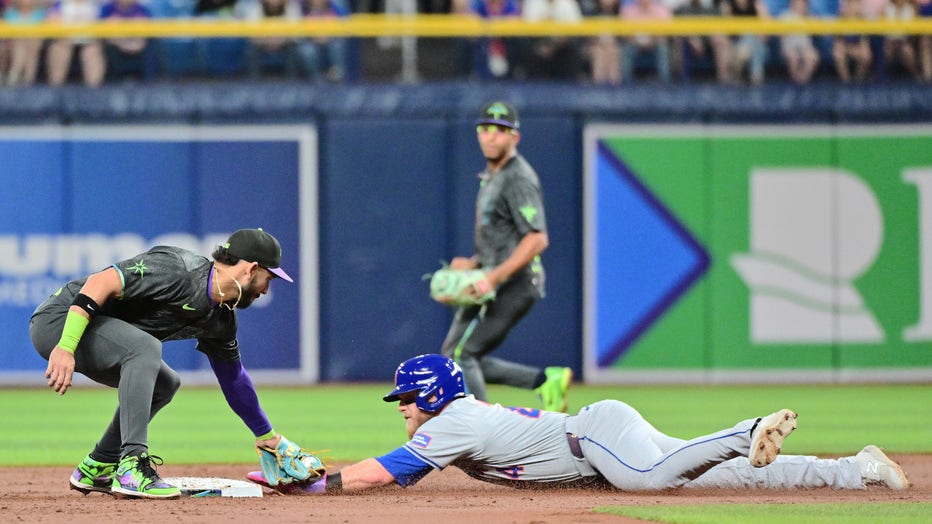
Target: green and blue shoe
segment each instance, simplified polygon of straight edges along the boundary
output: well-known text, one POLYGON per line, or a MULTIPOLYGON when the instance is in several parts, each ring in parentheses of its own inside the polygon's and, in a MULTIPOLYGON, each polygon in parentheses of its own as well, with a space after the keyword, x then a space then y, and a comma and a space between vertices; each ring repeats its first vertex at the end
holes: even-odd
POLYGON ((151 456, 146 453, 136 456, 127 456, 121 459, 112 481, 111 493, 115 496, 120 497, 171 499, 181 497, 180 489, 167 483, 160 478, 152 465, 163 465, 162 459, 157 456, 151 456))
POLYGON ((92 492, 98 492, 111 494, 111 488, 114 474, 117 468, 117 464, 113 463, 99 462, 93 459, 88 455, 84 459, 75 469, 70 478, 70 488, 79 491, 86 495, 92 492))

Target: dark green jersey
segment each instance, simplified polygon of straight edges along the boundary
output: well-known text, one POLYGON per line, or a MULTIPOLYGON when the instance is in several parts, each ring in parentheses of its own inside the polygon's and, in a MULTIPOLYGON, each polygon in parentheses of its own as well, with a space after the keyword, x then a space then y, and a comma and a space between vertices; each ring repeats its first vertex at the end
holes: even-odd
MULTIPOLYGON (((509 160, 501 170, 495 173, 484 172, 479 175, 481 180, 476 205, 475 250, 480 267, 495 267, 508 258, 525 235, 532 232, 546 232, 546 222, 541 187, 536 172, 519 153, 509 160)), ((543 293, 543 267, 539 258, 518 273, 532 271, 538 286, 543 293)))
MULTIPOLYGON (((112 265, 121 274, 122 290, 120 296, 103 304, 101 314, 120 319, 161 340, 198 339, 197 348, 212 357, 221 360, 235 360, 239 358, 236 312, 212 303, 209 294, 213 264, 208 258, 177 247, 157 246, 142 254, 112 265)), ((37 311, 49 308, 68 308, 87 279, 83 278, 69 283, 39 307, 37 311)))

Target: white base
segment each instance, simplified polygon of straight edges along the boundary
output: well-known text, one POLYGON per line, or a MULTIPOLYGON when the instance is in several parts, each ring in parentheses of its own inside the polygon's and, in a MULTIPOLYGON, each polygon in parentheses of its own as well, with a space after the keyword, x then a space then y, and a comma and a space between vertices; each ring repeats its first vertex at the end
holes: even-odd
POLYGON ((226 497, 263 497, 262 487, 251 482, 223 478, 209 477, 171 477, 162 479, 169 484, 178 487, 182 492, 182 496, 199 497, 213 497, 217 496, 226 497))

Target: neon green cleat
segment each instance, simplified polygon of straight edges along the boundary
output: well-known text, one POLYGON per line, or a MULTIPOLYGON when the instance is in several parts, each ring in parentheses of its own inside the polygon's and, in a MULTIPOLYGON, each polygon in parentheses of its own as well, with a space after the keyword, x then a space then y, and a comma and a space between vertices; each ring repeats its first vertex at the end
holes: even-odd
POLYGON ((111 463, 99 462, 93 459, 88 455, 84 459, 75 469, 70 478, 70 488, 79 491, 86 495, 93 491, 102 493, 111 494, 111 486, 114 474, 117 467, 117 463, 111 463))
POLYGON ((151 456, 146 453, 136 456, 127 456, 122 458, 113 479, 111 492, 118 497, 155 498, 170 499, 180 497, 181 493, 180 489, 165 482, 157 474, 152 464, 161 465, 163 460, 157 456, 151 456))
POLYGON ((546 378, 545 382, 535 389, 542 401, 545 410, 551 411, 566 412, 567 408, 567 392, 573 377, 572 369, 567 367, 548 367, 544 369, 546 378))

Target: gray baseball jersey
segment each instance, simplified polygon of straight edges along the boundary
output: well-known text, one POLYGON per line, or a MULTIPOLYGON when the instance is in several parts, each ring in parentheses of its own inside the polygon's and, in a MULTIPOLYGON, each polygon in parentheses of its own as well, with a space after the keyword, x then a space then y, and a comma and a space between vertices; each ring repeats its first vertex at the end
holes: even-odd
POLYGON ((625 491, 654 490, 694 485, 705 487, 809 488, 829 486, 835 488, 863 488, 858 466, 851 457, 834 460, 802 456, 782 456, 766 468, 752 468, 746 457, 750 448, 751 431, 756 419, 745 420, 730 428, 687 441, 666 435, 658 431, 635 410, 623 402, 608 400, 586 406, 576 416, 525 408, 511 408, 487 404, 469 396, 451 402, 439 415, 424 423, 406 445, 376 459, 403 486, 412 485, 432 470, 454 465, 475 478, 488 482, 521 485, 525 482, 567 485, 601 484, 605 482, 625 491), (568 433, 577 437, 584 457, 575 458, 568 443, 568 433))
MULTIPOLYGON (((163 341, 197 338, 199 350, 218 360, 239 360, 239 351, 236 337, 237 323, 235 311, 216 307, 210 300, 209 287, 213 264, 208 258, 180 248, 168 246, 157 246, 141 254, 112 265, 119 273, 122 283, 122 294, 102 305, 102 315, 118 318, 163 341)), ((83 278, 70 282, 39 306, 35 313, 49 309, 67 310, 87 279, 83 278)))
MULTIPOLYGON (((495 267, 507 259, 524 236, 531 232, 547 232, 546 220, 540 183, 537 174, 531 166, 520 154, 515 154, 500 171, 493 173, 484 172, 479 175, 481 180, 476 202, 475 250, 480 267, 495 267)), ((543 296, 543 267, 539 258, 534 263, 521 271, 532 271, 540 276, 534 281, 543 296)))
POLYGON ((568 415, 529 408, 512 408, 481 402, 471 395, 448 404, 441 414, 427 421, 404 446, 377 459, 403 486, 413 484, 431 470, 453 465, 475 478, 489 482, 512 483, 516 481, 561 482, 579 480, 583 477, 569 449, 564 424, 568 415))

